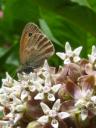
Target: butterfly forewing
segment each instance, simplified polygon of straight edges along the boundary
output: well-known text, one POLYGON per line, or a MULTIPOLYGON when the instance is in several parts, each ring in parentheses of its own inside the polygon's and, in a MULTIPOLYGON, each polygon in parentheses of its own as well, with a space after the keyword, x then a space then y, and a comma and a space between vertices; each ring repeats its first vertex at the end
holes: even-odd
POLYGON ((40 66, 45 62, 43 61, 54 54, 54 47, 50 40, 45 36, 37 26, 38 25, 32 24, 34 23, 30 23, 26 25, 22 34, 20 45, 20 56, 21 64, 28 66, 32 66, 32 68, 35 68, 40 66))
POLYGON ((25 64, 26 63, 26 59, 25 54, 24 52, 26 47, 27 47, 29 40, 32 35, 36 33, 42 33, 40 29, 39 30, 38 26, 33 23, 28 23, 25 27, 22 33, 20 43, 20 58, 21 64, 25 64))

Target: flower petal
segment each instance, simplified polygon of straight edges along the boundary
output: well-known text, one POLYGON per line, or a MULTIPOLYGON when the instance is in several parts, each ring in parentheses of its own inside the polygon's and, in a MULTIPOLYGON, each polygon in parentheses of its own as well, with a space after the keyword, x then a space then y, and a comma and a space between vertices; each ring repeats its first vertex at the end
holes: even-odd
POLYGON ((47 85, 45 85, 43 89, 43 92, 46 93, 50 92, 51 88, 50 84, 49 86, 47 85))
POLYGON ((12 87, 14 82, 10 75, 9 76, 8 72, 6 72, 6 78, 4 79, 2 79, 2 85, 9 87, 12 87))
POLYGON ((12 90, 12 94, 18 97, 21 95, 22 87, 19 85, 15 85, 17 86, 13 86, 12 90))
POLYGON ((41 102, 40 104, 42 109, 44 113, 44 114, 48 114, 50 110, 50 109, 45 103, 41 102))
POLYGON ((44 72, 45 71, 49 71, 49 66, 47 60, 45 60, 43 67, 44 72))
POLYGON ((15 114, 14 124, 15 124, 21 119, 23 115, 20 113, 21 114, 17 113, 19 114, 15 114))
POLYGON ((95 63, 94 62, 96 59, 96 46, 94 45, 93 44, 92 49, 91 55, 88 55, 89 60, 91 63, 95 63))
POLYGON ((92 54, 93 56, 96 55, 96 46, 94 44, 92 47, 92 54))
MULTIPOLYGON (((2 125, 3 126, 5 126, 5 128, 9 128, 8 127, 10 123, 10 121, 6 121, 0 120, 0 127, 2 125)), ((0 128, 2 128, 4 127, 2 127, 0 128)))
POLYGON ((21 100, 15 96, 13 94, 13 104, 16 105, 22 104, 21 100))
POLYGON ((58 92, 59 88, 60 90, 61 84, 56 84, 58 85, 53 85, 53 87, 51 87, 51 89, 53 92, 54 93, 58 92))
POLYGON ((12 78, 8 73, 7 71, 6 73, 6 79, 12 80, 12 78))
POLYGON ((70 114, 66 112, 60 112, 59 114, 58 112, 58 116, 61 120, 62 119, 70 117, 70 114))
POLYGON ((4 94, 0 94, 0 104, 5 105, 7 102, 8 104, 8 98, 6 93, 4 94))
POLYGON ((35 92, 36 90, 36 86, 32 85, 30 87, 29 85, 29 89, 31 92, 35 92))
POLYGON ((45 86, 47 86, 51 87, 51 82, 50 75, 46 74, 45 79, 45 86))
POLYGON ((65 52, 67 53, 71 53, 72 51, 71 47, 69 43, 70 42, 66 42, 65 47, 65 52))
POLYGON ((73 60, 75 63, 80 61, 80 57, 79 56, 75 56, 74 55, 73 60))
POLYGON ((43 100, 44 98, 44 93, 39 93, 33 98, 36 100, 43 100))
POLYGON ((72 61, 68 58, 67 57, 64 61, 64 64, 70 64, 71 62, 72 61))
POLYGON ((52 93, 48 93, 48 100, 51 101, 55 101, 55 97, 52 93))
POLYGON ((48 124, 49 118, 50 117, 43 115, 45 116, 42 116, 37 120, 40 124, 45 125, 47 122, 48 124))
POLYGON ((39 92, 43 90, 43 86, 37 81, 35 81, 33 82, 34 86, 36 86, 37 91, 39 91, 39 92))
POLYGON ((21 94, 21 100, 23 101, 27 98, 29 93, 27 92, 29 91, 23 90, 21 94))
POLYGON ((60 100, 61 99, 57 99, 52 108, 52 110, 60 111, 59 110, 61 105, 60 100))
POLYGON ((95 105, 96 103, 96 96, 92 96, 91 98, 91 102, 92 100, 95 105))
POLYGON ((87 119, 86 118, 88 117, 88 111, 85 109, 81 111, 81 118, 83 121, 87 119))
POLYGON ((81 51, 83 47, 81 46, 77 48, 72 52, 76 55, 79 56, 81 51))
POLYGON ((65 53, 58 52, 55 54, 63 60, 65 59, 66 55, 65 53))
POLYGON ((9 113, 5 116, 7 119, 12 118, 10 119, 14 118, 14 114, 11 112, 9 113))
POLYGON ((92 63, 94 63, 95 59, 96 61, 96 57, 93 56, 93 55, 88 55, 89 61, 92 63))
POLYGON ((59 126, 59 124, 57 120, 56 119, 52 119, 51 124, 52 127, 54 128, 58 128, 59 126))

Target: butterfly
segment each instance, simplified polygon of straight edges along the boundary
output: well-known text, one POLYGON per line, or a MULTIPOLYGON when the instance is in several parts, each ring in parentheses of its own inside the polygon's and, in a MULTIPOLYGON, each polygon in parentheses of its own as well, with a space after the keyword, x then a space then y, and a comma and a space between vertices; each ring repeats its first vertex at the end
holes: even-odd
POLYGON ((29 70, 28 73, 29 71, 30 73, 30 69, 34 69, 39 67, 43 65, 45 59, 47 59, 54 54, 55 50, 54 51, 54 47, 52 43, 43 33, 36 24, 32 23, 28 23, 28 25, 27 23, 22 33, 20 43, 20 62, 22 66, 23 67, 19 70, 22 70, 26 72, 28 71, 26 70, 29 70))

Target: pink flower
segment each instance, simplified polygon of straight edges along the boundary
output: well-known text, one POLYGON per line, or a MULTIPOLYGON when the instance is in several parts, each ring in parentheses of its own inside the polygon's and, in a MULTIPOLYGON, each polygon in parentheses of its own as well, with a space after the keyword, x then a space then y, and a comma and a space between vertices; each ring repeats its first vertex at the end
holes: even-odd
POLYGON ((78 82, 80 83, 77 85, 76 84, 72 82, 68 82, 66 85, 66 88, 69 93, 72 97, 74 99, 71 101, 74 101, 74 109, 73 107, 74 112, 79 112, 80 114, 81 119, 84 120, 90 116, 89 113, 94 113, 94 115, 96 110, 95 107, 92 107, 93 106, 95 105, 95 101, 94 90, 94 79, 93 77, 95 76, 91 76, 85 75, 87 76, 84 76, 80 78, 79 78, 78 82), (90 107, 91 104, 91 108, 90 107))

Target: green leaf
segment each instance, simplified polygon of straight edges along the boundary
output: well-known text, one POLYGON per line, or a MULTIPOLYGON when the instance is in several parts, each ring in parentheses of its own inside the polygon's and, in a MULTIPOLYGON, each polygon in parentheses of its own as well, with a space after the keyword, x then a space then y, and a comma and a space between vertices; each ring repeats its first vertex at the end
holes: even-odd
MULTIPOLYGON (((55 44, 56 49, 60 51, 60 50, 64 50, 64 47, 66 41, 72 42, 72 47, 77 47, 75 46, 79 45, 77 46, 82 45, 86 42, 86 33, 76 26, 72 24, 71 23, 66 21, 66 19, 62 18, 62 17, 55 14, 51 12, 43 10, 43 12, 41 9, 41 13, 40 13, 42 18, 44 19, 50 28, 51 30, 52 36, 53 34, 55 38, 59 40, 60 40, 61 44, 62 42, 63 48, 63 49, 62 49, 55 44), (51 20, 50 18, 51 16, 51 20)), ((45 28, 45 25, 44 27, 42 23, 43 28, 45 28)), ((44 33, 47 33, 47 29, 46 32, 44 33)))
POLYGON ((72 0, 70 1, 75 2, 79 4, 80 5, 86 6, 90 7, 90 6, 87 0, 72 0))
POLYGON ((60 42, 55 38, 50 29, 45 20, 41 19, 39 20, 40 26, 43 31, 48 37, 48 38, 58 45, 58 46, 63 47, 65 47, 60 43, 62 42, 60 42))
POLYGON ((12 53, 17 46, 19 44, 16 42, 12 47, 7 50, 6 51, 0 58, 0 63, 3 67, 2 63, 6 63, 5 62, 12 53))
POLYGON ((91 7, 91 9, 95 11, 96 13, 96 0, 87 0, 91 7))
POLYGON ((5 54, 6 54, 7 51, 8 50, 2 47, 0 49, 0 57, 1 57, 5 54))
POLYGON ((96 36, 96 15, 92 10, 87 7, 84 7, 77 4, 70 5, 70 4, 66 6, 64 5, 66 5, 64 1, 62 0, 58 1, 52 0, 48 0, 50 1, 46 2, 43 0, 37 1, 39 0, 35 0, 33 1, 37 3, 37 5, 38 5, 42 8, 52 11, 57 14, 61 16, 72 24, 77 26, 86 32, 90 32, 92 35, 96 36))

